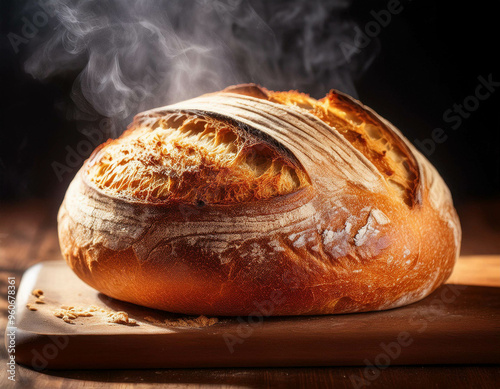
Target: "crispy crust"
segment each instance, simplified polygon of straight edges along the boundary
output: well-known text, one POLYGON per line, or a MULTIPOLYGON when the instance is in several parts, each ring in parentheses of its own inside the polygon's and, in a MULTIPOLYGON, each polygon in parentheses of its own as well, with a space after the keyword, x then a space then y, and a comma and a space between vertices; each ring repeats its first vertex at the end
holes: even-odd
POLYGON ((86 174, 97 187, 111 195, 138 201, 161 203, 176 201, 194 204, 229 204, 260 200, 290 193, 310 184, 307 175, 292 156, 275 145, 241 129, 231 121, 200 114, 183 114, 175 112, 143 123, 137 120, 121 138, 108 142, 92 156, 86 174))
MULTIPOLYGON (((61 250, 68 263, 80 278, 98 290, 114 298, 154 308, 189 314, 224 315, 247 315, 259 310, 266 315, 305 315, 354 312, 394 308, 417 301, 428 295, 448 278, 458 255, 461 236, 460 226, 448 189, 434 168, 401 134, 394 126, 349 96, 333 91, 325 99, 318 101, 297 92, 271 92, 253 85, 241 85, 219 92, 140 114, 120 141, 130 145, 134 132, 154 129, 162 119, 173 132, 183 124, 172 125, 172 117, 203 118, 230 123, 236 135, 271 151, 265 156, 292 168, 300 178, 293 186, 273 186, 277 181, 258 182, 258 175, 246 176, 246 196, 210 196, 202 176, 190 176, 192 191, 188 192, 180 186, 166 188, 164 196, 153 199, 138 195, 132 184, 122 190, 98 184, 95 171, 112 142, 100 147, 84 165, 69 187, 58 217, 61 250), (204 193, 203 203, 198 202, 197 194, 204 193)), ((242 148, 226 161, 212 160, 211 171, 225 167, 224 180, 216 181, 219 187, 242 167, 234 162, 242 148)), ((174 175, 182 176, 185 166, 172 164, 167 157, 162 165, 174 175)), ((200 167, 207 167, 205 158, 200 167)))

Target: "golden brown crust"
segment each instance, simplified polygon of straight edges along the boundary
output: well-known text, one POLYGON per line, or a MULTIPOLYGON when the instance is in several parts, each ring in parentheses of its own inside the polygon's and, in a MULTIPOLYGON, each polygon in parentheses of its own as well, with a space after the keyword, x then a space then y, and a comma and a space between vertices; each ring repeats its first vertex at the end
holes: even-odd
POLYGON ((86 174, 97 187, 111 195, 149 202, 159 202, 178 201, 195 204, 227 204, 260 200, 293 192, 309 184, 307 175, 292 159, 266 142, 249 133, 243 131, 229 121, 200 115, 174 113, 162 117, 147 126, 141 123, 136 123, 121 137, 104 145, 92 155, 86 174))
POLYGON ((241 85, 219 92, 140 114, 122 138, 100 147, 86 163, 71 184, 59 213, 59 236, 63 255, 79 277, 98 290, 115 298, 155 308, 189 314, 226 315, 247 315, 259 310, 268 315, 322 314, 387 309, 407 304, 425 297, 448 278, 459 252, 460 227, 448 189, 433 167, 390 123, 348 96, 335 91, 319 102, 298 92, 271 92, 253 85, 241 85), (197 120, 218 126, 231 135, 223 150, 202 143, 200 138, 184 140, 176 152, 162 147, 180 139, 177 134, 197 120), (187 185, 167 186, 151 195, 143 179, 148 169, 130 170, 150 153, 167 177, 183 177, 192 165, 205 172, 185 177, 187 185), (255 174, 254 166, 237 158, 245 148, 257 145, 266 151, 262 160, 293 170, 298 177, 268 169, 255 174), (115 166, 125 166, 126 171, 107 181, 103 179, 110 156, 121 161, 115 166), (162 131, 156 147, 144 139, 160 135, 153 132, 160 127, 162 131), (201 157, 189 166, 192 146, 201 157), (227 190, 233 186, 243 188, 240 192, 227 190), (117 185, 119 178, 128 185, 117 185))

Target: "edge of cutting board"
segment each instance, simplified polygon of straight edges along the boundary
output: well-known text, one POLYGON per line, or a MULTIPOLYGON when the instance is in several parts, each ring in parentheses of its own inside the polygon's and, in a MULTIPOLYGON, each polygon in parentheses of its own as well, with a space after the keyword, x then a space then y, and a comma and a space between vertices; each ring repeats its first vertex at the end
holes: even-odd
POLYGON ((249 318, 221 318, 220 323, 204 328, 159 327, 141 320, 144 316, 161 312, 107 298, 80 281, 63 261, 47 261, 28 268, 22 280, 17 293, 16 362, 38 369, 76 369, 229 367, 367 365, 500 363, 500 288, 480 286, 444 285, 422 301, 393 310, 343 315, 288 317, 255 317, 249 323, 249 318), (94 298, 108 308, 133 312, 140 325, 133 327, 114 325, 106 327, 82 325, 68 325, 52 315, 42 316, 42 312, 31 312, 25 306, 30 299, 33 288, 43 284, 47 295, 55 294, 63 281, 86 298, 94 298), (47 280, 47 274, 58 274, 58 279, 47 280))

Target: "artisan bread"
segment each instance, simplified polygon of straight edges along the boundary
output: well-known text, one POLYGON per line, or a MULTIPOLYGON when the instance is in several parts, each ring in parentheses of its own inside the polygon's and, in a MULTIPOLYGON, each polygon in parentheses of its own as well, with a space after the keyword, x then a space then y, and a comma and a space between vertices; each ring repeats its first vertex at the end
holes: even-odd
POLYGON ((459 253, 461 230, 448 188, 434 168, 393 125, 353 98, 334 90, 320 101, 298 92, 275 92, 250 84, 231 87, 222 91, 139 114, 123 135, 98 147, 77 174, 68 189, 58 215, 60 247, 67 263, 81 279, 102 293, 117 299, 153 308, 186 314, 225 315, 247 315, 257 312, 266 315, 304 315, 341 313, 388 309, 419 301, 448 279, 459 253))

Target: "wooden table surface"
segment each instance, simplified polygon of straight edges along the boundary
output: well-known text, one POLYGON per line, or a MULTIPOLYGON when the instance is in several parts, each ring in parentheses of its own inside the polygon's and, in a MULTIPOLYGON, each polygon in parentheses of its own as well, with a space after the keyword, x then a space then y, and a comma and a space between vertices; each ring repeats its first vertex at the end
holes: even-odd
MULTIPOLYGON (((392 366, 380 371, 371 370, 365 367, 250 368, 135 370, 107 370, 101 371, 89 370, 51 371, 37 372, 16 364, 16 384, 12 384, 7 378, 6 362, 8 354, 4 347, 0 347, 1 366, 0 371, 0 387, 53 388, 147 388, 158 386, 170 388, 231 387, 259 388, 263 387, 282 388, 296 387, 317 388, 331 387, 342 388, 469 388, 500 388, 500 365, 433 366, 392 366), (354 385, 353 379, 369 376, 368 385, 354 385)), ((17 286, 25 269, 39 261, 61 259, 58 246, 56 227, 57 204, 42 200, 29 200, 21 202, 0 204, 0 280, 2 299, 0 310, 0 332, 4 334, 7 322, 7 277, 16 277, 17 286)), ((458 209, 463 229, 462 257, 451 279, 455 283, 496 286, 500 287, 500 201, 469 202, 458 209)))

